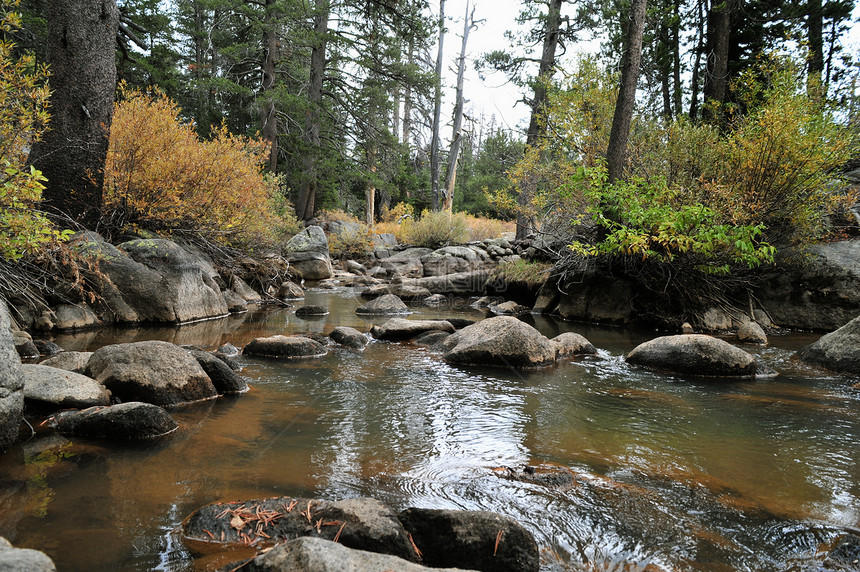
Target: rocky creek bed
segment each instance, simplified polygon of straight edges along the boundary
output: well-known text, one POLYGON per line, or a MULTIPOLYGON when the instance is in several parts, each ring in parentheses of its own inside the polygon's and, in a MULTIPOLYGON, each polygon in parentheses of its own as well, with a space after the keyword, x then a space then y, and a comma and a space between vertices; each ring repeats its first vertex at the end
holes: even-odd
MULTIPOLYGON (((356 314, 367 301, 351 288, 309 289, 299 306, 323 307, 328 313, 269 307, 231 317, 175 327, 97 330, 51 337, 74 358, 148 340, 170 340, 170 347, 193 344, 210 353, 219 347, 251 389, 236 384, 200 397, 201 384, 164 391, 171 400, 188 390, 190 405, 163 404, 176 425, 154 430, 155 439, 131 442, 36 426, 34 437, 13 445, 0 459, 2 534, 18 547, 43 551, 62 570, 171 570, 216 569, 250 561, 258 549, 291 539, 258 568, 314 560, 319 571, 358 558, 362 565, 412 570, 419 550, 426 565, 495 570, 515 526, 536 543, 529 562, 539 561, 543 571, 584 567, 665 570, 753 569, 758 570, 854 569, 860 496, 857 462, 860 458, 860 395, 855 374, 836 374, 798 360, 797 351, 820 338, 816 333, 769 337, 769 345, 729 343, 779 375, 704 378, 635 366, 624 359, 636 346, 660 336, 652 331, 577 324, 534 315, 494 319, 489 311, 406 305, 414 313, 398 319, 426 325, 390 342, 380 332, 394 331, 391 317, 356 314), (481 344, 510 326, 506 319, 531 327, 512 351, 532 345, 541 363, 516 363, 521 369, 494 368, 481 344), (391 527, 410 532, 383 550, 401 563, 344 550, 373 547, 357 533, 358 514, 386 514, 391 527), (300 360, 239 352, 257 339, 304 334, 313 352, 300 360), (442 541, 421 536, 422 522, 439 531, 467 517, 478 519, 442 541), (463 365, 449 353, 458 345, 478 356, 478 366, 463 365), (187 527, 194 514, 211 505, 213 515, 192 534, 187 527), (364 345, 329 341, 336 328, 344 340, 362 337, 364 345), (494 326, 470 338, 469 322, 494 326), (347 512, 337 503, 367 499, 347 512), (439 559, 438 554, 457 554, 460 560, 439 559), (465 559, 472 552, 490 561, 465 559), (284 528, 290 514, 297 528, 284 528)), ((33 425, 50 414, 30 412, 33 425)), ((200 361, 186 361, 193 379, 200 361)), ((529 569, 517 559, 510 569, 529 569)), ((154 423, 147 409, 138 416, 154 423)))

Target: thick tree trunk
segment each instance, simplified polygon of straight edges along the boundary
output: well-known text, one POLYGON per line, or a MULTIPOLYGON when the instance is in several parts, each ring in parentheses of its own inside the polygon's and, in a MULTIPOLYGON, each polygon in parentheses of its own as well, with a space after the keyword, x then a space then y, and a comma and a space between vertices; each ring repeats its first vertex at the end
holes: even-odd
POLYGON ((626 47, 622 60, 622 66, 619 92, 613 117, 607 152, 607 159, 608 179, 610 183, 622 178, 626 159, 627 144, 635 103, 636 90, 640 71, 641 54, 646 8, 646 0, 632 0, 630 19, 626 41, 626 47))
POLYGON ((707 0, 698 0, 697 5, 697 41, 695 51, 695 58, 692 69, 691 84, 691 95, 689 113, 690 119, 696 121, 699 110, 699 83, 701 63, 701 58, 705 48, 704 24, 705 20, 703 3, 707 0))
POLYGON ((330 11, 330 0, 316 0, 315 5, 316 12, 314 18, 314 42, 311 53, 308 95, 310 110, 306 118, 305 135, 306 141, 309 147, 304 157, 304 183, 300 188, 295 206, 298 220, 309 220, 314 216, 317 185, 317 176, 316 157, 320 147, 320 108, 322 100, 323 81, 325 72, 328 26, 330 11))
POLYGON ((710 122, 716 119, 715 107, 724 102, 726 98, 728 86, 728 65, 731 31, 731 18, 735 5, 736 0, 724 0, 713 5, 709 14, 707 34, 708 42, 707 49, 708 53, 707 70, 705 78, 704 92, 705 104, 703 110, 703 117, 710 122))
POLYGON ((430 165, 432 204, 433 211, 438 211, 440 207, 440 160, 439 156, 440 138, 440 125, 442 94, 441 90, 442 80, 443 54, 443 46, 445 31, 444 9, 446 0, 440 0, 440 10, 438 22, 438 48, 435 72, 436 76, 436 84, 434 98, 434 111, 432 129, 430 155, 430 165))
POLYGON ((269 168, 272 173, 277 172, 278 154, 278 126, 274 96, 275 78, 278 44, 278 38, 276 28, 276 19, 274 14, 275 0, 265 0, 265 11, 264 20, 263 43, 265 54, 262 64, 261 107, 261 134, 264 140, 268 141, 270 145, 269 168))
POLYGON ((49 179, 42 197, 50 210, 67 215, 84 226, 93 228, 98 221, 102 202, 103 172, 108 146, 108 137, 112 120, 116 79, 115 49, 119 15, 115 0, 80 0, 75 2, 48 0, 47 5, 48 39, 48 59, 51 69, 50 87, 52 91, 50 129, 33 149, 29 160, 49 179))
POLYGON ((466 13, 460 55, 458 61, 458 69, 456 89, 456 97, 453 121, 452 139, 449 149, 444 197, 442 209, 451 212, 453 208, 453 200, 460 149, 462 144, 462 129, 464 110, 464 78, 466 63, 466 53, 469 33, 473 26, 474 18, 474 10, 470 13, 470 1, 466 1, 466 13))
MULTIPOLYGON (((526 142, 529 147, 536 144, 543 132, 543 122, 542 118, 547 98, 547 83, 554 73, 555 65, 555 56, 558 44, 561 24, 561 7, 564 0, 551 0, 548 7, 541 58, 539 64, 538 80, 535 84, 526 142)), ((516 239, 520 240, 526 237, 535 225, 533 219, 525 214, 531 199, 531 193, 524 189, 520 189, 518 200, 520 211, 517 216, 516 233, 516 239)))

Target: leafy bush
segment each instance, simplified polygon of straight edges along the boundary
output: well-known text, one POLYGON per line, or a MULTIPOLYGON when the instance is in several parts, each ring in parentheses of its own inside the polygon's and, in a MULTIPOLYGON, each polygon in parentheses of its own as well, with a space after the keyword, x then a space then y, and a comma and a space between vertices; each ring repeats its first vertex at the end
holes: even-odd
POLYGON ((160 230, 191 229, 224 243, 250 245, 255 242, 272 240, 294 227, 294 219, 276 217, 276 211, 286 214, 276 178, 264 173, 262 168, 268 152, 268 144, 261 140, 231 135, 224 126, 214 129, 211 140, 199 140, 193 125, 182 121, 176 104, 160 93, 146 94, 136 91, 124 90, 115 110, 105 171, 105 204, 109 224, 117 228, 129 224, 160 230))
POLYGON ((493 277, 503 279, 509 283, 518 282, 523 283, 532 289, 545 283, 549 277, 553 268, 553 264, 544 262, 519 259, 514 261, 505 261, 500 263, 493 273, 493 277))
MULTIPOLYGON (((44 66, 36 65, 32 54, 13 59, 14 44, 0 37, 0 257, 14 262, 26 254, 32 254, 45 244, 65 237, 66 233, 58 233, 37 209, 46 180, 37 169, 25 167, 29 149, 45 130, 49 118, 48 109, 49 90, 47 85, 48 69, 44 66)), ((20 27, 20 16, 12 10, 18 5, 17 0, 0 0, 0 33, 5 34, 20 27)))
POLYGON ((466 218, 464 214, 460 213, 453 214, 446 211, 433 212, 425 210, 419 219, 409 224, 406 235, 407 241, 418 246, 429 247, 438 247, 453 244, 462 244, 469 240, 469 230, 466 223, 466 218))

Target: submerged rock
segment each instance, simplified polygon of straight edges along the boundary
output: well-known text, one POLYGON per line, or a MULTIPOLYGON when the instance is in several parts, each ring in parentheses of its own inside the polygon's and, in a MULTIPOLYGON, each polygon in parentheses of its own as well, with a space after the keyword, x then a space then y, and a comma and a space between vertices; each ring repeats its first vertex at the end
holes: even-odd
POLYGON ((415 561, 416 554, 402 525, 393 511, 378 500, 366 498, 332 502, 303 498, 283 497, 206 505, 193 513, 182 524, 182 539, 189 548, 196 550, 210 544, 242 545, 246 537, 262 546, 272 545, 282 539, 300 536, 318 537, 329 540, 336 539, 346 547, 392 555, 415 561))
POLYGON ((219 394, 234 394, 247 392, 249 388, 245 379, 234 371, 225 361, 214 354, 197 349, 192 349, 188 352, 196 359, 198 363, 210 379, 215 388, 219 394))
MULTIPOLYGON (((418 572, 432 570, 423 566, 392 555, 382 554, 348 548, 342 544, 319 538, 301 537, 278 546, 243 566, 240 570, 251 572, 340 572, 379 571, 418 572)), ((455 569, 434 569, 439 572, 455 572, 455 569)))
POLYGON ((456 330, 451 323, 445 320, 411 320, 403 318, 392 318, 381 325, 371 327, 371 334, 377 339, 393 341, 400 341, 410 339, 425 332, 432 331, 440 331, 452 333, 456 330))
POLYGON ((320 317, 328 315, 329 311, 325 307, 317 305, 308 305, 296 309, 295 314, 297 317, 308 318, 320 317))
POLYGON ((327 353, 323 345, 316 341, 303 336, 290 336, 276 335, 271 337, 257 338, 248 343, 243 350, 243 355, 289 359, 315 358, 323 356, 327 353))
POLYGON ((409 309, 403 301, 397 296, 393 294, 384 294, 361 306, 356 309, 355 313, 361 315, 381 315, 404 314, 410 313, 409 309))
POLYGON ((364 349, 368 341, 365 335, 359 331, 353 328, 344 326, 338 326, 328 336, 335 342, 346 347, 360 350, 364 349))
POLYGON ((656 338, 639 345, 627 355, 626 360, 632 364, 675 373, 694 376, 743 377, 753 376, 757 373, 756 360, 751 354, 720 339, 700 334, 684 334, 656 338))
POLYGON ((443 356, 447 362, 458 365, 477 366, 488 366, 514 368, 535 368, 550 365, 556 361, 556 346, 533 327, 513 317, 501 316, 487 319, 458 331, 443 342, 447 349, 443 356))
POLYGON ((431 567, 459 567, 491 572, 537 572, 539 568, 539 552, 534 537, 521 525, 512 519, 492 512, 410 508, 400 513, 399 518, 422 554, 422 562, 431 567))
POLYGON ((854 319, 839 329, 824 335, 817 341, 801 349, 798 355, 805 362, 823 366, 834 371, 843 372, 860 375, 860 317, 854 319))
POLYGON ((122 440, 148 440, 164 436, 176 430, 178 426, 175 420, 162 408, 148 403, 136 402, 129 402, 107 407, 94 407, 80 411, 64 411, 53 417, 59 432, 69 435, 75 435, 122 440))
POLYGON ((109 404, 111 394, 104 386, 95 380, 84 375, 44 365, 25 364, 21 366, 24 379, 24 394, 25 400, 58 408, 82 408, 109 404))
POLYGON ((88 363, 86 373, 109 389, 114 397, 123 401, 139 401, 164 406, 213 398, 217 397, 217 391, 212 382, 195 358, 182 348, 168 342, 158 341, 144 341, 106 346, 94 352, 88 363))

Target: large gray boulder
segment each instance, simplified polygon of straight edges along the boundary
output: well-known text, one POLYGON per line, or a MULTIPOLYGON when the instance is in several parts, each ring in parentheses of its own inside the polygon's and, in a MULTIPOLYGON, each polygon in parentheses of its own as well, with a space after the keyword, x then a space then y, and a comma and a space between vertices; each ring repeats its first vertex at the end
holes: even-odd
POLYGON ((462 569, 443 568, 430 568, 394 556, 347 548, 341 544, 320 538, 301 537, 280 545, 256 558, 238 570, 250 572, 355 572, 378 571, 417 572, 455 572, 462 569))
POLYGON ((831 331, 843 326, 860 314, 860 239, 823 244, 811 247, 806 255, 801 257, 802 262, 781 258, 773 270, 765 275, 766 280, 764 286, 755 292, 755 296, 773 321, 781 327, 831 331))
POLYGON ((376 339, 394 341, 405 340, 413 338, 423 333, 430 331, 438 331, 452 333, 456 330, 451 323, 445 320, 411 320, 403 318, 393 318, 380 325, 371 327, 371 333, 376 339))
POLYGON ((389 284, 372 284, 361 292, 361 297, 365 299, 374 299, 388 294, 393 295, 405 300, 414 300, 423 299, 431 294, 429 290, 423 287, 413 284, 408 281, 389 284))
POLYGON ((165 239, 137 239, 123 243, 116 247, 109 244, 95 233, 85 232, 76 235, 70 244, 85 258, 90 258, 99 270, 87 275, 101 297, 95 308, 102 321, 123 323, 136 322, 156 322, 179 323, 225 315, 229 312, 219 287, 210 276, 202 262, 173 242, 165 239))
POLYGON ((409 309, 403 301, 397 296, 393 294, 384 294, 357 308, 354 313, 361 315, 382 315, 405 314, 411 313, 409 309))
POLYGON ((212 382, 195 358, 182 348, 168 342, 158 341, 143 341, 107 346, 96 350, 88 362, 87 374, 101 383, 111 391, 114 398, 124 401, 140 401, 163 406, 214 398, 218 394, 212 382))
POLYGON ((56 572, 56 567, 52 560, 44 553, 36 550, 17 548, 12 545, 7 539, 0 537, 0 570, 7 572, 56 572))
POLYGON ((161 437, 171 433, 179 426, 169 413, 162 408, 152 404, 139 402, 129 402, 106 407, 94 407, 78 411, 63 411, 52 417, 58 431, 64 434, 129 441, 149 440, 161 437))
POLYGON ((835 331, 824 335, 817 341, 801 349, 798 355, 804 362, 823 366, 834 371, 844 372, 860 376, 860 316, 835 331))
POLYGON ((757 372, 756 360, 751 354, 720 339, 700 334, 688 334, 659 337, 641 344, 632 350, 626 357, 627 362, 652 369, 693 376, 714 376, 719 377, 754 376, 757 372))
POLYGON ((243 350, 243 355, 262 357, 267 357, 283 359, 302 359, 322 357, 327 353, 324 346, 318 342, 309 338, 301 336, 292 336, 274 335, 276 336, 257 338, 248 343, 243 350))
POLYGON ((289 240, 285 246, 285 255, 293 270, 297 271, 305 280, 321 280, 333 277, 333 273, 326 235, 320 226, 308 226, 289 240))
POLYGON ((400 513, 399 518, 422 554, 422 562, 431 567, 454 566, 490 572, 537 572, 539 568, 539 553, 535 539, 524 527, 512 519, 492 512, 410 508, 400 513))
POLYGON ((443 345, 447 348, 443 355, 446 362, 457 365, 505 367, 510 368, 536 368, 550 365, 555 362, 557 350, 553 343, 534 328, 516 318, 508 316, 500 316, 487 319, 462 329, 444 341, 443 345))
POLYGON ((184 543, 192 549, 201 541, 211 546, 212 542, 226 545, 243 545, 243 534, 262 546, 275 544, 279 539, 309 536, 332 540, 336 538, 346 547, 393 555, 409 560, 416 560, 416 554, 397 515, 386 505, 375 499, 363 498, 332 502, 303 498, 284 497, 238 502, 215 503, 202 507, 185 519, 181 532, 184 543))
POLYGON ((108 405, 110 401, 110 393, 102 384, 91 378, 77 373, 43 365, 25 364, 21 366, 24 379, 24 396, 26 401, 42 406, 48 406, 56 408, 85 408, 93 406, 108 405))
POLYGON ((18 432, 23 416, 23 406, 24 402, 23 389, 23 377, 21 373, 21 361, 15 346, 10 328, 10 317, 5 303, 0 299, 0 450, 4 449, 17 440, 18 432))

